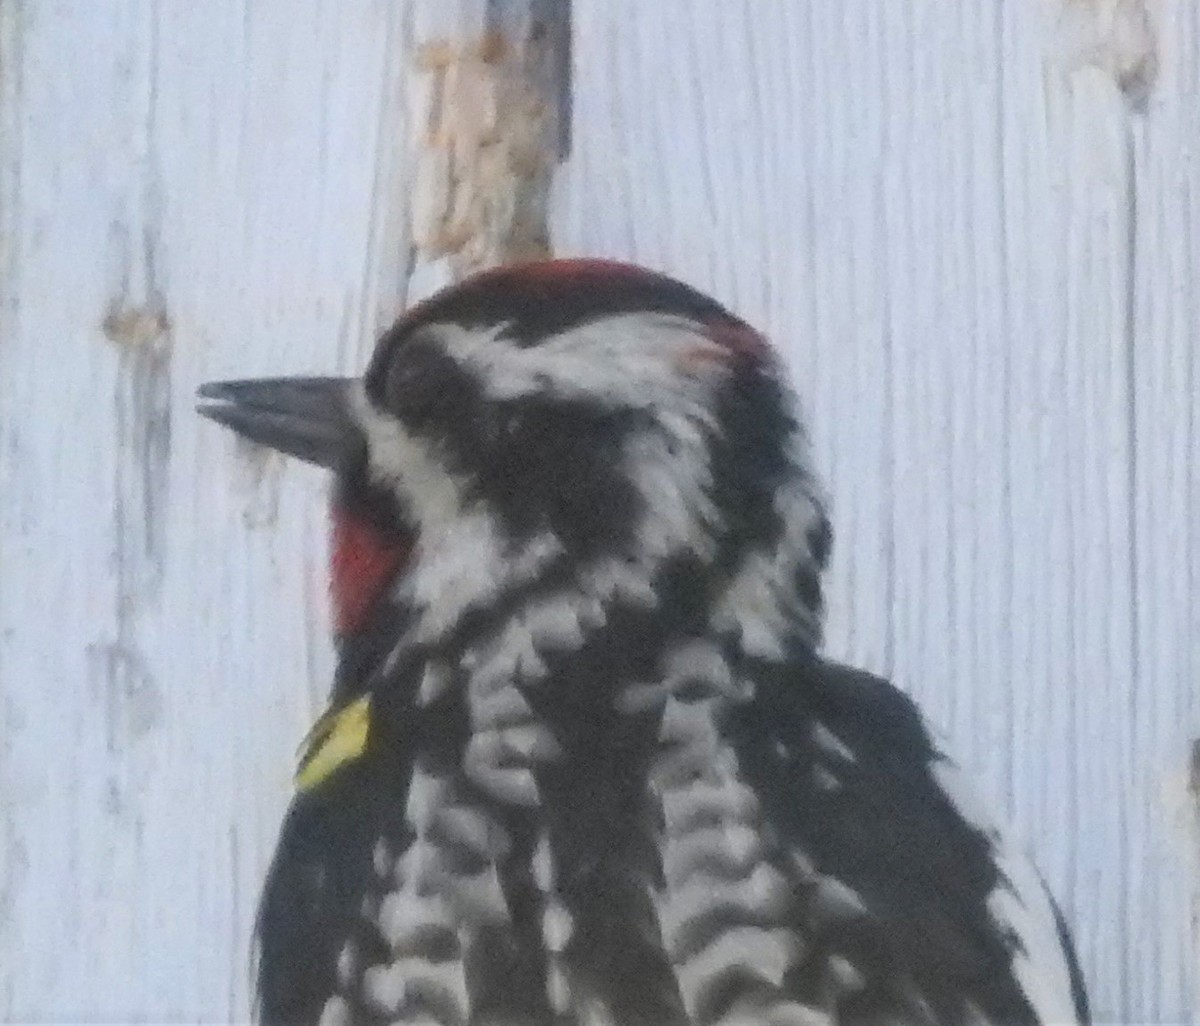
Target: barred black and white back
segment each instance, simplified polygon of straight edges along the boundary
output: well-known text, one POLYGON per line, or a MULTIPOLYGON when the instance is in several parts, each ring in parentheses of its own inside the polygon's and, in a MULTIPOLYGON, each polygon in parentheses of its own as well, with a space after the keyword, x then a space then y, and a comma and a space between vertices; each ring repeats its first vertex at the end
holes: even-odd
POLYGON ((339 467, 341 498, 412 531, 414 552, 366 621, 344 635, 331 716, 370 711, 362 745, 295 798, 265 891, 260 922, 261 1015, 269 1023, 619 1024, 1054 1023, 1087 1020, 1083 990, 1062 919, 1036 873, 962 798, 953 769, 908 699, 885 681, 820 658, 821 586, 832 537, 790 388, 770 348, 746 325, 693 289, 638 269, 594 262, 559 262, 485 274, 412 310, 381 341, 364 381, 350 390, 346 417, 362 440, 339 467))

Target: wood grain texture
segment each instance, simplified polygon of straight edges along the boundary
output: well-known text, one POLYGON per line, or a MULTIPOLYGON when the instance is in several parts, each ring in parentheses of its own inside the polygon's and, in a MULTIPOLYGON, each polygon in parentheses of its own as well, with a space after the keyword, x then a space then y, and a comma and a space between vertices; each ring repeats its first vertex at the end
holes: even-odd
POLYGON ((550 255, 549 211, 552 177, 569 149, 571 0, 473 0, 457 5, 417 5, 410 99, 414 120, 414 165, 410 213, 412 244, 409 272, 410 298, 497 264, 543 259, 550 255))
POLYGON ((1194 4, 1159 4, 1154 23, 1140 4, 778 4, 729 3, 695 18, 688 3, 580 2, 576 151, 561 193, 560 248, 614 252, 683 274, 767 328, 788 356, 810 412, 820 467, 831 486, 836 534, 829 647, 834 654, 891 675, 915 695, 1000 806, 1006 805, 1074 923, 1099 1020, 1173 1023, 1195 1018, 1194 828, 1186 794, 1187 742, 1196 733, 1195 489, 1189 476, 1197 399, 1190 375, 1198 303, 1189 284, 1197 230, 1194 160, 1197 50, 1194 4))
POLYGON ((0 344, 0 546, 0 672, 3 684, 4 860, 0 888, 0 1020, 242 1022, 248 1013, 249 935, 257 893, 289 790, 295 746, 325 693, 332 665, 325 627, 323 482, 320 475, 245 448, 193 415, 194 388, 208 378, 359 367, 381 318, 393 315, 401 293, 405 250, 388 212, 404 191, 403 10, 392 5, 329 2, 192 4, 78 1, 4 5, 3 340, 0 344))
MULTIPOLYGON (((1190 741, 1200 736, 1200 389, 1195 356, 1200 325, 1200 8, 1189 0, 1016 0, 798 3, 575 0, 573 151, 555 183, 555 250, 639 259, 708 289, 773 335, 793 368, 810 415, 819 467, 832 491, 836 532, 828 648, 912 690, 996 803, 1007 806, 1074 923, 1099 1020, 1143 1023, 1197 1021, 1196 794, 1188 790, 1190 741)), ((408 225, 424 89, 416 54, 431 37, 479 25, 483 0, 247 0, 8 2, 0 13, 0 1021, 242 1021, 248 1013, 248 937, 255 899, 288 790, 293 751, 328 686, 322 477, 239 444, 191 414, 194 386, 209 378, 361 368, 376 330, 445 271, 419 253, 408 225)))
POLYGON ((1200 777, 1189 757, 1200 734, 1200 303, 1196 288, 1200 267, 1200 7, 1185 0, 1173 0, 1161 9, 1160 72, 1144 119, 1138 122, 1130 143, 1136 178, 1132 240, 1135 248, 1130 370, 1132 377, 1134 449, 1131 492, 1133 496, 1136 690, 1130 701, 1133 790, 1128 901, 1133 914, 1128 942, 1143 953, 1130 968, 1129 995, 1149 1018, 1167 1021, 1189 1007, 1194 1018, 1200 1010, 1197 883, 1200 878, 1200 777))

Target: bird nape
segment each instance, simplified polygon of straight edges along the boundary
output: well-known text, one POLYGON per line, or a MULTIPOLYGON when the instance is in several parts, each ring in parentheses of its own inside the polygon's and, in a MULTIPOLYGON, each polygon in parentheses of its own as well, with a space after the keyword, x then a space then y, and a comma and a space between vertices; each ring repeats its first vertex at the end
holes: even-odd
POLYGON ((1085 994, 1064 922, 1036 872, 995 825, 966 801, 955 770, 909 699, 886 681, 821 658, 822 582, 832 536, 792 387, 764 337, 712 299, 679 282, 634 266, 594 260, 556 260, 486 271, 411 308, 379 341, 364 377, 222 382, 202 387, 202 413, 248 438, 332 471, 332 585, 338 665, 328 708, 308 737, 258 915, 258 1014, 265 1024, 617 1024, 623 1026, 823 1023, 1030 1024, 1086 1021, 1085 994))

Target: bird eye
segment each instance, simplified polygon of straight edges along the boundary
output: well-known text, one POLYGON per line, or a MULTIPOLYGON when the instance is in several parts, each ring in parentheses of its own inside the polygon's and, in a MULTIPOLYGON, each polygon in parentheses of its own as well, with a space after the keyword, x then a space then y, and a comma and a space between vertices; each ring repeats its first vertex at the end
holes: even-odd
POLYGON ((387 394, 394 404, 399 405, 410 402, 418 392, 437 391, 437 384, 445 375, 446 359, 433 340, 417 335, 409 340, 395 353, 387 370, 387 394))
POLYGON ((409 351, 399 354, 393 362, 388 374, 388 384, 393 394, 400 395, 411 392, 428 372, 428 359, 424 350, 415 347, 409 351))

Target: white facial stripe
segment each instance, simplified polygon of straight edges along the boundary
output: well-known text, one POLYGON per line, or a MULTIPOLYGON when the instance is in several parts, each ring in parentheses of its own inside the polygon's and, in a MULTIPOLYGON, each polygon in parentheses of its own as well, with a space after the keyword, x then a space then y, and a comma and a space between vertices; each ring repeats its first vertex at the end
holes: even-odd
POLYGON ((541 533, 515 550, 502 535, 496 517, 482 508, 433 526, 421 525, 413 570, 400 580, 400 597, 421 611, 418 639, 430 641, 450 631, 468 609, 484 606, 506 590, 532 580, 563 551, 560 541, 550 533, 541 533))
POLYGON ((407 432, 399 421, 375 409, 368 399, 360 382, 352 392, 351 402, 354 416, 367 437, 372 477, 393 487, 420 526, 448 523, 463 512, 465 487, 463 482, 449 471, 436 456, 429 444, 407 432))
POLYGON ((678 410, 683 402, 703 413, 707 392, 724 371, 724 349, 702 333, 694 322, 678 317, 637 313, 611 317, 575 326, 526 349, 498 339, 506 327, 502 325, 488 333, 451 324, 434 325, 430 330, 452 358, 478 375, 489 398, 504 399, 548 394, 564 398, 586 397, 614 407, 662 406, 678 410))
POLYGON ((626 473, 642 496, 644 514, 636 535, 643 558, 656 561, 681 551, 692 551, 707 560, 713 555, 719 516, 711 497, 712 479, 708 448, 700 434, 684 422, 679 434, 670 429, 633 434, 627 441, 625 456, 626 473))
MULTIPOLYGON (((503 329, 486 332, 444 323, 429 329, 451 357, 476 375, 490 400, 535 395, 599 401, 615 407, 652 410, 655 427, 629 435, 623 456, 624 474, 641 495, 645 513, 635 532, 635 555, 649 578, 664 559, 684 551, 711 559, 721 532, 719 511, 713 502, 709 442, 721 426, 712 412, 714 391, 729 370, 724 361, 705 357, 722 349, 685 318, 631 313, 581 325, 524 350, 496 337, 503 329)), ((426 610, 419 633, 427 639, 450 629, 467 608, 487 601, 512 584, 536 574, 563 547, 548 533, 514 558, 494 511, 467 496, 467 483, 445 466, 432 444, 411 436, 397 420, 372 407, 360 387, 355 393, 356 415, 368 438, 374 477, 392 486, 417 522, 421 542, 411 573, 402 584, 407 597, 426 610)), ((721 631, 737 630, 747 652, 771 659, 781 656, 788 636, 800 625, 809 642, 819 641, 820 609, 806 607, 796 588, 797 573, 808 564, 818 573, 809 538, 824 516, 824 503, 808 471, 807 439, 798 427, 787 443, 792 470, 772 499, 786 531, 776 545, 748 550, 715 605, 711 625, 721 631)))
MULTIPOLYGON (((424 610, 419 634, 428 640, 451 628, 466 608, 486 601, 502 589, 534 575, 563 549, 555 537, 543 534, 514 557, 503 538, 495 514, 480 503, 466 500, 466 483, 446 467, 429 444, 407 432, 400 422, 373 407, 360 386, 354 393, 354 414, 367 436, 373 477, 393 488, 419 527, 419 549, 411 573, 402 580, 403 597, 424 610)), ((664 387, 656 391, 669 406, 659 413, 659 431, 631 436, 624 455, 625 473, 641 493, 646 513, 636 535, 642 560, 650 566, 685 548, 710 556, 717 513, 709 495, 711 480, 705 434, 716 426, 705 404, 707 388, 694 380, 666 396, 666 370, 662 370, 664 387)), ((566 356, 552 361, 562 374, 580 366, 575 354, 618 332, 599 331, 599 338, 574 338, 546 343, 566 356)), ((506 357, 522 353, 481 335, 451 329, 460 336, 455 357, 469 364, 472 353, 499 345, 506 357)), ((546 381, 533 378, 548 365, 520 366, 527 388, 546 390, 546 381)), ((671 338, 695 346, 699 340, 693 331, 677 330, 671 338)), ((506 379, 498 364, 485 372, 506 379)), ((614 380, 627 380, 628 367, 614 374, 614 380)), ((624 318, 644 328, 645 318, 624 318)))
POLYGON ((414 517, 418 530, 418 547, 411 571, 399 580, 399 597, 422 611, 416 637, 428 641, 451 629, 465 610, 487 602, 502 590, 531 579, 563 550, 559 540, 548 533, 539 534, 515 551, 501 533, 497 518, 484 504, 466 499, 466 482, 446 468, 427 441, 412 436, 399 421, 373 408, 360 387, 353 398, 356 417, 367 436, 373 477, 393 488, 405 509, 414 517))

